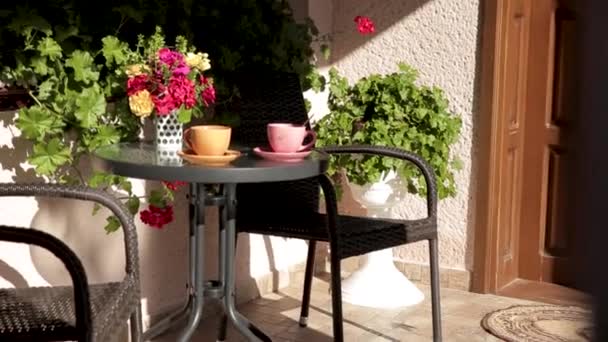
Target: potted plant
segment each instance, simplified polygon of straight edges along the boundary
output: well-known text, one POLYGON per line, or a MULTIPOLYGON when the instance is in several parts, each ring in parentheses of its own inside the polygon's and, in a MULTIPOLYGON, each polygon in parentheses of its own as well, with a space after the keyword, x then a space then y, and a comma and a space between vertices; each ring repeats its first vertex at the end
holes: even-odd
MULTIPOLYGON (((402 62, 397 72, 386 75, 372 75, 361 79, 352 85, 334 69, 330 70, 330 92, 328 102, 330 113, 319 120, 315 126, 317 133, 317 146, 358 144, 396 147, 421 155, 435 169, 439 199, 456 195, 454 171, 459 168, 459 160, 450 154, 450 148, 457 140, 461 127, 461 119, 450 111, 447 100, 440 88, 417 85, 417 71, 402 62)), ((332 155, 329 174, 337 180, 336 187, 341 190, 340 174, 344 174, 355 200, 367 208, 369 216, 383 216, 403 190, 413 194, 426 195, 426 184, 422 175, 416 167, 404 161, 374 156, 332 155)), ((423 299, 423 294, 394 267, 391 249, 370 254, 361 268, 343 282, 343 300, 356 304, 379 307, 390 307, 416 304, 423 299)))
MULTIPOLYGON (((160 124, 170 118, 175 134, 181 134, 181 126, 195 116, 200 116, 215 99, 212 81, 202 73, 211 67, 206 55, 195 50, 184 37, 178 36, 172 49, 168 48, 161 29, 157 27, 155 33, 147 37, 140 35, 134 49, 114 36, 107 36, 101 39, 100 49, 94 50, 85 46, 80 49, 62 45, 65 35, 55 35, 52 29, 25 25, 20 33, 24 45, 15 54, 14 64, 5 66, 0 75, 0 81, 14 88, 23 88, 32 101, 32 105, 19 109, 15 123, 24 138, 33 143, 27 154, 27 161, 34 167, 37 174, 52 182, 79 184, 120 192, 120 196, 134 215, 140 211, 140 197, 132 191, 132 185, 126 178, 100 172, 88 172, 84 158, 94 150, 105 145, 138 140, 142 134, 145 118, 154 117, 160 124)), ((162 188, 151 192, 148 198, 149 207, 139 213, 143 222, 159 229, 173 219, 173 192, 183 184, 164 182, 162 188)), ((106 232, 116 231, 120 225, 116 217, 108 216, 106 232)))

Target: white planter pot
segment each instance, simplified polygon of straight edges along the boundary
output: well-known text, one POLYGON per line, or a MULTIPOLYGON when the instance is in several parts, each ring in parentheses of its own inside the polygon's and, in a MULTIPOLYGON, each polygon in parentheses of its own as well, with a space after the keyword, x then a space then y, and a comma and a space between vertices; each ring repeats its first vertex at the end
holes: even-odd
MULTIPOLYGON (((394 266, 392 248, 370 253, 366 255, 363 263, 358 270, 342 281, 342 295, 343 301, 356 305, 378 308, 394 308, 414 305, 423 301, 424 297, 423 293, 394 266)), ((383 181, 363 186, 349 184, 354 199, 366 208, 369 217, 385 217, 390 216, 390 208, 395 204, 399 191, 395 173, 391 172, 383 177, 383 181)))

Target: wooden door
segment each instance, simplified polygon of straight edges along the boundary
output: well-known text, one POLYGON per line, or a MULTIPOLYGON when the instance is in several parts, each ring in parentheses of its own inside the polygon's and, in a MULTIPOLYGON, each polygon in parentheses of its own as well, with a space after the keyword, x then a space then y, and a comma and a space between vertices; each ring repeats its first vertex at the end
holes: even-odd
POLYGON ((576 121, 576 54, 577 16, 574 6, 578 0, 485 0, 483 11, 484 19, 482 53, 480 138, 473 290, 480 292, 507 293, 509 289, 531 282, 515 280, 526 279, 533 283, 542 282, 570 285, 572 281, 571 255, 576 235, 576 226, 567 214, 571 211, 564 180, 568 178, 568 167, 572 142, 570 134, 576 121))
POLYGON ((503 23, 499 36, 500 41, 504 44, 504 53, 499 63, 500 87, 501 91, 498 97, 498 111, 501 115, 499 123, 501 134, 499 153, 498 184, 498 203, 497 210, 498 230, 496 236, 496 253, 495 288, 499 290, 519 277, 519 246, 522 186, 524 153, 524 133, 528 63, 531 3, 532 0, 506 0, 500 2, 503 23))
POLYGON ((519 236, 519 278, 564 285, 572 285, 571 256, 577 229, 576 224, 570 220, 571 205, 568 201, 567 184, 572 141, 573 126, 577 117, 576 88, 576 36, 577 18, 575 8, 576 0, 526 0, 531 4, 527 69, 527 82, 525 107, 524 137, 523 144, 524 148, 521 195, 521 224, 519 236))

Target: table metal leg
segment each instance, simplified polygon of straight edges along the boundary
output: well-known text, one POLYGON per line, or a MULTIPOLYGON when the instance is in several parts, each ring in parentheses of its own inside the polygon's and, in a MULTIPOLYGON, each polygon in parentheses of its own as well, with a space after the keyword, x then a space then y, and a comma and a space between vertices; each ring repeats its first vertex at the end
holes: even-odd
POLYGON ((188 298, 184 305, 179 309, 172 312, 149 328, 143 335, 144 340, 147 341, 155 338, 162 334, 186 318, 188 318, 188 324, 184 331, 184 335, 186 339, 190 336, 200 320, 203 305, 203 280, 204 270, 201 268, 204 266, 202 250, 203 244, 204 213, 201 209, 201 199, 199 195, 199 185, 195 184, 190 184, 189 203, 189 265, 188 298))
POLYGON ((229 319, 235 326, 239 332, 251 341, 271 341, 271 339, 239 313, 236 309, 234 292, 235 286, 235 258, 236 250, 235 246, 236 236, 236 184, 227 184, 224 186, 225 198, 225 206, 222 215, 224 233, 220 233, 220 239, 225 239, 224 243, 220 244, 220 250, 221 261, 225 265, 220 265, 220 271, 223 271, 223 283, 225 287, 224 304, 224 309, 229 319))
POLYGON ((189 312, 193 302, 191 295, 189 295, 187 300, 181 308, 170 313, 165 317, 157 322, 146 331, 143 336, 143 341, 148 341, 153 339, 159 336, 176 324, 186 318, 189 312))
POLYGON ((198 184, 190 184, 190 203, 189 207, 190 217, 190 271, 192 306, 189 312, 188 321, 186 325, 183 329, 178 339, 179 342, 189 342, 202 317, 204 300, 204 207, 201 206, 204 202, 205 189, 204 185, 198 184))

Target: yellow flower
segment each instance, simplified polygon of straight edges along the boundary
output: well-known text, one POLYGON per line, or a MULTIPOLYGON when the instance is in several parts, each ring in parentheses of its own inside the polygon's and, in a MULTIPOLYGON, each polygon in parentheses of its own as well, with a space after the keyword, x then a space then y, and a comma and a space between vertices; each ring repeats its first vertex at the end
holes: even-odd
POLYGON ((186 54, 185 59, 186 64, 191 68, 195 68, 201 71, 205 71, 210 69, 211 67, 210 61, 207 53, 202 53, 200 52, 195 54, 190 52, 186 54))
POLYGON ((154 108, 154 104, 151 97, 150 93, 146 90, 142 90, 129 97, 129 106, 132 112, 139 117, 145 117, 149 116, 152 112, 154 108))
POLYGON ((143 73, 144 71, 148 70, 146 65, 140 64, 134 64, 136 65, 132 65, 128 66, 126 72, 129 77, 131 77, 139 75, 143 73))

